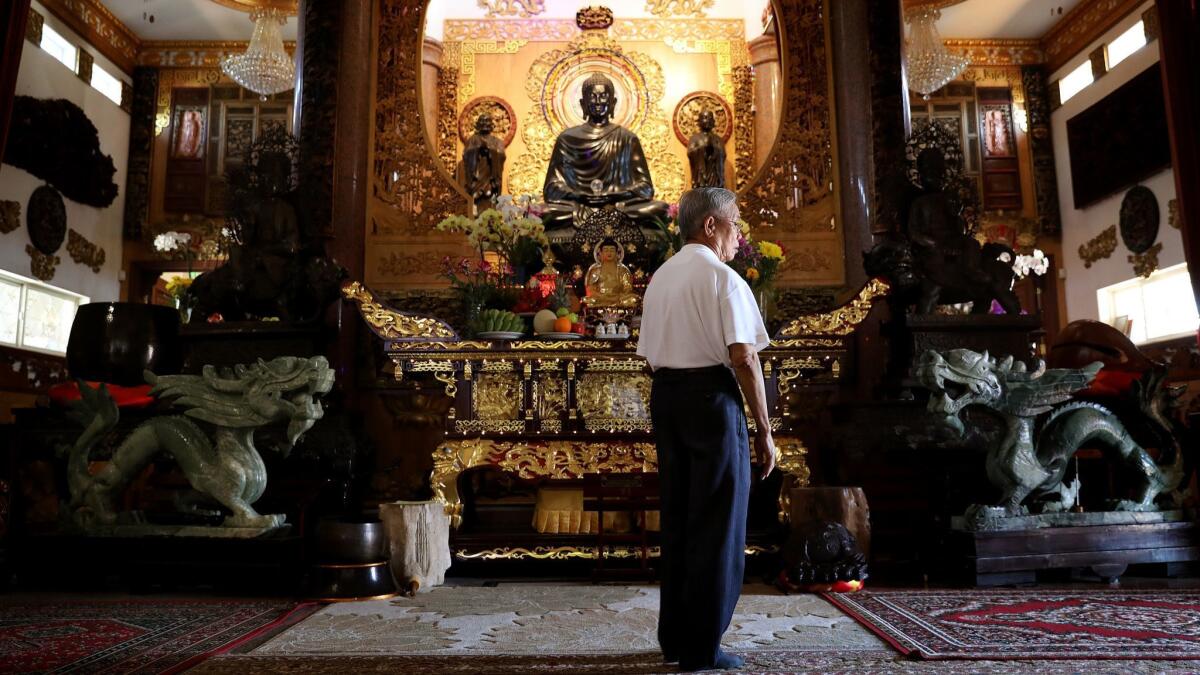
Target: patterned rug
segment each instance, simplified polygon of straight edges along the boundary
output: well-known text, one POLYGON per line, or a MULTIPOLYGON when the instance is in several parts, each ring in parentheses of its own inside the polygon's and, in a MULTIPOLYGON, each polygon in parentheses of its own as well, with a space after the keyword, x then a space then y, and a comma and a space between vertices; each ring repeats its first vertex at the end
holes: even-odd
POLYGON ((854 594, 830 594, 825 597, 906 655, 924 659, 1200 659, 1200 593, 1193 591, 1159 591, 937 590, 923 591, 865 592, 854 594))
MULTIPOLYGON (((530 655, 658 655, 656 635, 659 599, 658 586, 614 586, 583 584, 505 583, 495 587, 465 586, 439 587, 411 598, 333 604, 250 651, 255 655, 286 656, 306 655, 319 656, 379 655, 397 656, 530 655)), ((887 650, 886 644, 818 596, 807 594, 785 596, 769 586, 745 586, 723 645, 740 653, 761 650, 821 651, 887 650)))
POLYGON ((0 604, 0 673, 170 673, 182 671, 210 656, 227 651, 284 622, 290 613, 298 609, 295 602, 249 601, 129 601, 49 602, 18 604, 0 604))
MULTIPOLYGON (((652 675, 677 672, 673 666, 665 665, 653 654, 567 655, 382 656, 378 655, 329 656, 229 655, 214 657, 191 671, 187 675, 382 675, 434 673, 441 675, 569 675, 588 673, 602 673, 612 675, 652 675)), ((890 649, 886 651, 762 651, 742 652, 747 662, 744 672, 757 674, 888 675, 928 674, 947 675, 1195 675, 1197 670, 1195 661, 1105 661, 1069 660, 1047 661, 911 661, 890 649)))

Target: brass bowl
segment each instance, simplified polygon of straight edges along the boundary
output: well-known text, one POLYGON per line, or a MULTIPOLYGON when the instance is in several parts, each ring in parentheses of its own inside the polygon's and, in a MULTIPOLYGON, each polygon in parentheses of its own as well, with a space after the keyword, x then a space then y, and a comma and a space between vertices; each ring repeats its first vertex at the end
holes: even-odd
POLYGON ((388 558, 386 547, 386 533, 382 522, 376 516, 348 516, 321 518, 316 527, 316 540, 317 560, 332 563, 374 563, 388 558))

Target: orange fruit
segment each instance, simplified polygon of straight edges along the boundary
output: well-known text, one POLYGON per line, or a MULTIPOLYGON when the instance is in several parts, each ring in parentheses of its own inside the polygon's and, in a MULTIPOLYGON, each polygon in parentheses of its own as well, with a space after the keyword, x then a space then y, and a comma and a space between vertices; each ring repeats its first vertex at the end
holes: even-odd
POLYGON ((570 332, 572 325, 570 319, 564 316, 556 319, 554 323, 554 331, 562 333, 570 332))

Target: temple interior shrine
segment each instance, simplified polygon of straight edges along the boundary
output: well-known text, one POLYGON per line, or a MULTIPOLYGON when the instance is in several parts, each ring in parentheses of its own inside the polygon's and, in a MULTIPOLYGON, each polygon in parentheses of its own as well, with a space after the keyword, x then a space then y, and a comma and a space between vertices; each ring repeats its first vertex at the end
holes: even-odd
MULTIPOLYGON (((0 673, 660 673, 712 668, 759 673, 1184 673, 1200 671, 1200 538, 1196 484, 1200 426, 1200 3, 1181 0, 0 0, 0 514, 0 673), (671 565, 707 570, 709 550, 681 537, 661 381, 697 369, 661 368, 648 355, 716 339, 735 354, 730 328, 656 316, 647 295, 704 249, 767 332, 749 365, 711 364, 746 394, 730 406, 749 465, 744 539, 734 536, 733 613, 708 663, 672 654, 661 619, 674 592, 695 604, 707 587, 671 585, 671 565)), ((733 295, 695 284, 726 312, 733 295)), ((714 428, 700 409, 692 431, 714 428)))

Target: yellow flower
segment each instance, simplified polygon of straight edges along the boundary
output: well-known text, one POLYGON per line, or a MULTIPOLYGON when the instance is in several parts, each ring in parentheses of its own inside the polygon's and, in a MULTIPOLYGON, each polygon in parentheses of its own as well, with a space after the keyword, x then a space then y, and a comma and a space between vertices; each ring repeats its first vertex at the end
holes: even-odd
POLYGON ((742 235, 749 235, 750 231, 750 226, 745 220, 739 219, 736 221, 741 231, 742 235))
POLYGON ((783 257, 783 252, 781 247, 773 242, 765 241, 758 242, 758 250, 765 258, 774 258, 778 259, 783 257))
POLYGON ((755 281, 759 279, 760 275, 759 271, 755 268, 751 267, 746 270, 746 277, 748 281, 755 281))

